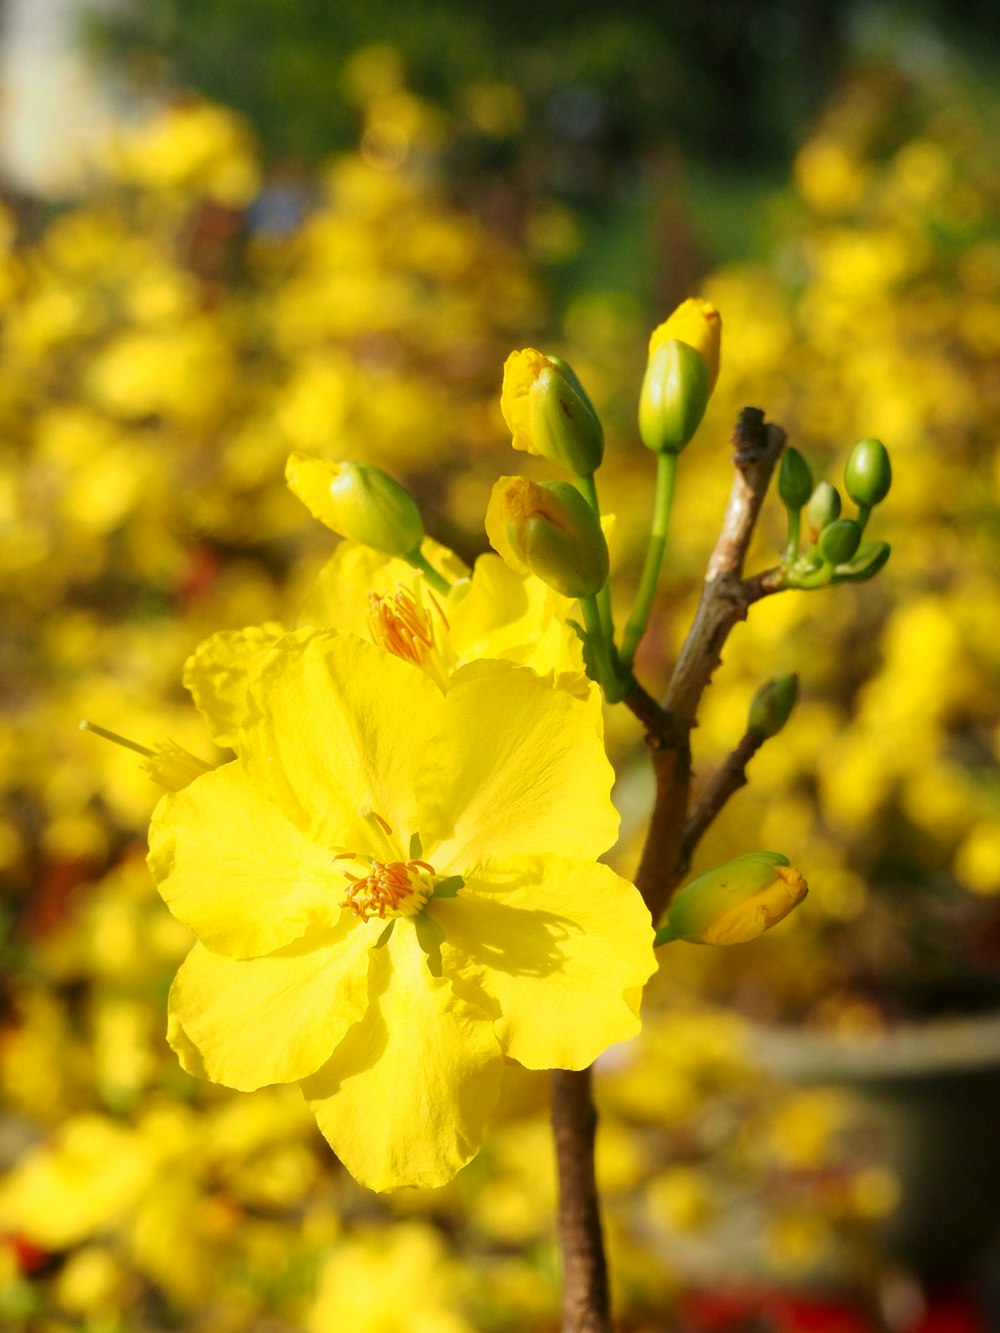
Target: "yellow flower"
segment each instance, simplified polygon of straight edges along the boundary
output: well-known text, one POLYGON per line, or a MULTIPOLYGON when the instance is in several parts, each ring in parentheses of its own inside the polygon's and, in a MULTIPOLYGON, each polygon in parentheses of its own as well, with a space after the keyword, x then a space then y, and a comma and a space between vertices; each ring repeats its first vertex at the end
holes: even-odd
POLYGON ((597 700, 580 701, 506 661, 477 661, 455 672, 444 695, 424 673, 354 635, 304 630, 280 640, 251 683, 235 760, 160 802, 150 832, 150 868, 169 907, 199 938, 172 987, 168 1036, 187 1071, 244 1090, 299 1081, 326 1138, 354 1176, 374 1189, 442 1185, 476 1153, 506 1057, 530 1068, 583 1068, 610 1044, 636 1034, 640 990, 654 967, 650 920, 635 888, 593 859, 614 841, 618 819, 609 798, 612 774, 598 733, 597 700))

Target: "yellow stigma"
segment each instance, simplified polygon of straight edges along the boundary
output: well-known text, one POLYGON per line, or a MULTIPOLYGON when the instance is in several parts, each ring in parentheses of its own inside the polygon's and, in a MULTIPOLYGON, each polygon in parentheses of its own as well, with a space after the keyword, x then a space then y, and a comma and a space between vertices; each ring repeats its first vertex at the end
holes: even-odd
POLYGON ((369 610, 368 615, 370 633, 375 643, 397 657, 421 667, 444 689, 447 684, 447 670, 434 615, 447 634, 449 624, 439 603, 431 592, 426 592, 432 608, 425 607, 417 594, 400 585, 393 597, 373 592, 368 593, 369 610))
MULTIPOLYGON (((350 883, 347 894, 339 906, 350 908, 360 920, 367 921, 372 915, 381 918, 401 916, 414 916, 421 910, 431 894, 434 869, 429 863, 421 860, 393 861, 386 863, 370 859, 370 873, 362 877, 345 871, 345 876, 350 883)), ((343 856, 353 858, 353 852, 343 856)))

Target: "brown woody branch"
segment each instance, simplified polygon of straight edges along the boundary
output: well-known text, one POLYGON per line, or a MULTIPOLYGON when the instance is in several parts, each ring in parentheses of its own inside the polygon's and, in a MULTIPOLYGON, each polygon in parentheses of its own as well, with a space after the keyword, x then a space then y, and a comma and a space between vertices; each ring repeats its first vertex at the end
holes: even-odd
MULTIPOLYGON (((742 769, 750 755, 737 748, 689 816, 691 776, 690 735, 702 694, 720 661, 727 635, 753 602, 780 589, 780 570, 770 570, 744 581, 743 568, 753 531, 775 466, 785 442, 785 431, 766 422, 759 408, 743 408, 733 436, 735 474, 720 534, 708 565, 701 600, 662 705, 639 684, 623 700, 644 727, 656 779, 654 807, 635 882, 656 923, 686 870, 695 844, 725 801, 746 779, 742 769)), ((563 1333, 611 1333, 610 1306, 593 1157, 596 1116, 591 1094, 590 1070, 552 1072, 552 1110, 560 1188, 559 1223, 563 1263, 563 1333)))
POLYGON ((610 1298, 595 1173, 594 1150, 597 1116, 591 1093, 591 1069, 579 1071, 552 1071, 552 1117, 559 1181, 559 1230, 563 1262, 563 1333, 611 1333, 610 1298))
POLYGON ((691 811, 685 825, 680 849, 679 878, 686 877, 697 844, 733 794, 747 783, 746 765, 764 742, 765 737, 759 731, 746 733, 724 763, 715 773, 691 811))

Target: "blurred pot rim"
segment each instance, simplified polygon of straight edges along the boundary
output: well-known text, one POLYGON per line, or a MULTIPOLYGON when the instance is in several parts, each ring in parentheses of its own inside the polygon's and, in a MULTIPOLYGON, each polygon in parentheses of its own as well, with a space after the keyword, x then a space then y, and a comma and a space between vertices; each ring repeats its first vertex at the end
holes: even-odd
POLYGON ((1000 1066, 1000 1014, 943 1018, 887 1027, 884 1031, 844 1036, 785 1027, 751 1027, 749 1041, 751 1058, 765 1071, 794 1082, 835 1081, 869 1083, 902 1076, 916 1078, 983 1071, 1000 1066))

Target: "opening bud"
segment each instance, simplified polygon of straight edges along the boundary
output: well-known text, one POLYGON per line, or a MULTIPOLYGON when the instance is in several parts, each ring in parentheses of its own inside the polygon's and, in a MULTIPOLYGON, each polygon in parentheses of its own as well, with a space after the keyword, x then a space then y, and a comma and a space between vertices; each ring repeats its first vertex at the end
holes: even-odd
POLYGON ((798 693, 798 675, 793 673, 768 682, 756 694, 750 708, 747 727, 748 732, 765 740, 775 737, 787 723, 797 701, 798 693))
POLYGON ((876 438, 868 438, 855 445, 846 464, 844 475, 845 488, 852 501, 865 511, 882 501, 889 492, 892 478, 891 465, 888 452, 883 443, 876 438))
POLYGON ((505 363, 501 396, 501 410, 512 437, 513 448, 543 457, 582 477, 592 474, 602 463, 604 444, 603 427, 590 399, 572 368, 559 357, 543 354, 531 348, 512 352, 505 363))
POLYGON ((423 523, 417 506, 402 486, 380 468, 355 462, 334 462, 294 452, 288 457, 285 476, 290 489, 306 506, 314 517, 337 534, 371 548, 391 555, 408 558, 419 551, 424 535, 423 523))
POLYGON ((499 478, 493 489, 484 522, 490 543, 510 567, 520 573, 531 572, 562 595, 575 598, 597 594, 607 580, 609 568, 608 550, 599 520, 582 495, 568 482, 547 482, 538 484, 517 476, 499 478))
POLYGON ((786 508, 795 511, 802 509, 808 502, 813 492, 813 480, 810 465, 802 454, 793 447, 788 447, 783 453, 779 470, 778 485, 779 497, 786 508))
POLYGON ((816 487, 808 503, 806 514, 809 528, 814 540, 830 524, 838 519, 841 511, 841 498, 836 488, 829 482, 821 481, 816 487))
POLYGON ((782 854, 758 852, 738 857, 710 871, 681 889, 671 903, 665 923, 656 933, 654 944, 659 945, 679 938, 694 943, 725 945, 749 942, 786 917, 809 891, 803 875, 782 854))
POLYGON ((824 527, 818 538, 817 550, 823 561, 834 566, 838 566, 851 560, 858 550, 862 535, 861 525, 853 519, 840 519, 824 527))
POLYGON ((717 310, 707 301, 691 297, 680 305, 666 321, 655 329, 650 339, 648 362, 640 395, 639 412, 640 435, 647 447, 658 453, 677 453, 690 441, 700 423, 718 376, 721 335, 721 319, 717 310))

